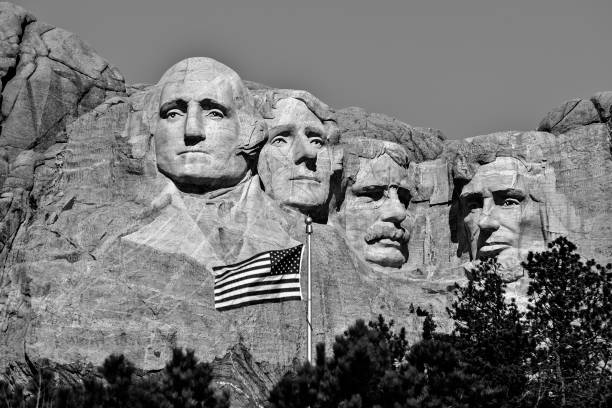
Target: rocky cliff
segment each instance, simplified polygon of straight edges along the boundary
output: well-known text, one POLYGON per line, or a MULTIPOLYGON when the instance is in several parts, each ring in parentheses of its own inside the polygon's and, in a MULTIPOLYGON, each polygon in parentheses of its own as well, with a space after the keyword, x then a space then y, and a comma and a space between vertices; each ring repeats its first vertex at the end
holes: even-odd
MULTIPOLYGON (((0 2, 0 76, 2 80, 2 106, 0 142, 0 364, 13 378, 28 374, 26 361, 47 358, 74 371, 89 363, 100 364, 109 353, 121 352, 145 370, 160 369, 174 346, 195 347, 197 356, 214 362, 217 383, 231 390, 236 406, 261 405, 265 393, 286 368, 305 358, 305 302, 263 304, 225 312, 214 310, 212 265, 237 261, 264 249, 276 249, 304 241, 304 206, 287 204, 272 193, 275 172, 270 171, 271 183, 250 164, 248 182, 240 182, 236 191, 194 194, 159 166, 160 119, 156 105, 169 84, 126 86, 120 72, 75 35, 38 21, 21 7, 0 2)), ((408 312, 411 304, 433 311, 443 330, 451 327, 445 313, 452 283, 462 281, 473 262, 498 255, 514 296, 523 299, 525 280, 519 262, 529 250, 537 250, 559 235, 570 236, 584 254, 604 263, 612 260, 610 188, 612 184, 611 129, 612 92, 601 92, 588 99, 571 100, 550 112, 535 131, 496 133, 450 142, 437 130, 414 127, 387 116, 356 108, 332 109, 305 91, 277 90, 245 80, 243 97, 256 111, 249 138, 263 136, 254 160, 281 160, 274 141, 288 136, 276 130, 284 116, 322 123, 326 147, 311 158, 318 167, 329 162, 329 193, 316 211, 312 251, 314 340, 328 343, 357 318, 372 319, 380 313, 406 327, 412 339, 418 338, 421 319, 408 312), (377 179, 385 175, 381 201, 360 187, 367 178, 377 179), (305 114, 281 112, 283 98, 296 100, 305 114), (383 213, 395 198, 400 205, 393 215, 383 213), (373 249, 384 237, 395 241, 373 249), (400 261, 391 264, 389 246, 400 261), (367 217, 380 212, 371 226, 367 217)))

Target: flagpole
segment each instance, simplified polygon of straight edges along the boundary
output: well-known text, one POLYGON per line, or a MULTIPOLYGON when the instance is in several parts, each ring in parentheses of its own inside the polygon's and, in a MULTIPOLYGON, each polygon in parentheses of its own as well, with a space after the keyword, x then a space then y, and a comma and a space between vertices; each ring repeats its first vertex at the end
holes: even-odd
POLYGON ((311 272, 311 235, 313 231, 312 224, 312 218, 308 216, 305 219, 307 238, 307 262, 308 266, 307 281, 307 354, 308 362, 312 364, 312 302, 311 291, 312 287, 311 272))

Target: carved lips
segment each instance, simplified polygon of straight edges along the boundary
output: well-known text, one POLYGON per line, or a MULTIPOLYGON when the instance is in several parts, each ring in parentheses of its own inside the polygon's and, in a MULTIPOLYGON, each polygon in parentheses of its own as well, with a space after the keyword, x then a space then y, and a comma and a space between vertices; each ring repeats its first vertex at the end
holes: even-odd
POLYGON ((320 179, 318 177, 309 175, 301 175, 297 176, 293 176, 288 179, 291 181, 312 181, 317 183, 321 183, 320 179))
POLYGON ((197 153, 206 154, 210 154, 210 153, 203 150, 199 150, 200 149, 196 150, 187 150, 179 152, 178 155, 181 155, 191 153, 197 153))
POLYGON ((478 258, 486 258, 493 257, 504 251, 505 249, 513 247, 510 243, 497 241, 489 241, 491 242, 486 242, 479 248, 478 253, 478 258))

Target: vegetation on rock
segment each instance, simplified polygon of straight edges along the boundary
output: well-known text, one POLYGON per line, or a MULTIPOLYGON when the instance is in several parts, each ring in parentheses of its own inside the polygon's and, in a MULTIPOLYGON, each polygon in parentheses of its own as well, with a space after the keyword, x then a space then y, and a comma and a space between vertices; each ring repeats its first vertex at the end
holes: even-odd
POLYGON ((526 312, 521 311, 514 301, 505 298, 506 285, 497 273, 498 265, 493 261, 483 263, 470 274, 467 286, 456 286, 457 299, 447 311, 456 323, 452 334, 435 333, 435 321, 427 313, 423 325, 423 340, 411 346, 407 345, 403 328, 397 334, 392 330, 393 322, 386 323, 381 315, 378 321, 366 324, 360 319, 342 335, 336 337, 332 356, 328 357, 322 344, 318 345, 315 365, 305 363, 283 377, 270 394, 269 400, 273 408, 306 407, 320 408, 333 407, 411 407, 607 407, 612 405, 612 311, 611 305, 612 265, 602 266, 591 260, 583 262, 575 252, 576 246, 564 238, 559 238, 549 245, 549 251, 530 255, 523 265, 529 276, 529 306, 526 312))
MULTIPOLYGON (((319 408, 336 407, 349 408, 372 407, 390 408, 483 407, 610 407, 612 401, 612 265, 602 266, 592 260, 582 261, 573 244, 563 237, 549 244, 549 251, 529 255, 523 266, 529 276, 528 309, 523 312, 513 299, 506 299, 506 285, 498 273, 499 265, 492 261, 483 262, 471 272, 467 284, 455 287, 456 299, 447 311, 456 324, 452 334, 436 333, 436 324, 427 310, 410 306, 410 312, 424 318, 422 340, 410 346, 404 329, 395 330, 393 321, 388 322, 381 316, 374 322, 357 321, 334 340, 333 355, 328 356, 323 344, 317 345, 315 364, 304 363, 283 377, 270 392, 269 403, 272 408, 306 407, 319 408)), ((0 381, 0 408, 61 407, 113 408, 118 407, 194 407, 225 408, 229 406, 229 394, 213 389, 210 364, 198 362, 192 350, 174 349, 172 358, 161 372, 143 375, 122 355, 110 355, 95 374, 85 375, 78 384, 66 384, 47 360, 31 366, 31 380, 25 387, 0 381)))
POLYGON ((47 361, 43 361, 36 370, 27 387, 11 387, 5 382, 0 382, 0 408, 118 408, 122 407, 141 408, 229 408, 229 397, 227 393, 215 390, 210 383, 212 379, 210 364, 199 362, 191 350, 184 351, 178 348, 173 350, 173 356, 162 372, 150 375, 138 376, 136 367, 122 355, 110 355, 98 369, 101 378, 94 375, 84 376, 82 384, 70 386, 60 382, 55 371, 51 369, 47 361))

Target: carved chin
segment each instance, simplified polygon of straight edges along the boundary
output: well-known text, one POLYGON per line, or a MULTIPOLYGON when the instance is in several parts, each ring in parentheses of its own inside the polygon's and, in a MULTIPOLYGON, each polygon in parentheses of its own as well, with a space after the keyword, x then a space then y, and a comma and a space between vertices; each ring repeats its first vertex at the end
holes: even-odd
POLYGON ((406 262, 406 257, 402 249, 397 246, 398 242, 392 243, 388 246, 380 242, 380 241, 372 245, 366 245, 364 259, 370 263, 379 265, 384 267, 399 268, 406 262))
POLYGON ((487 259, 495 257, 498 257, 498 260, 502 258, 509 257, 516 257, 517 249, 508 244, 500 244, 496 245, 490 245, 484 246, 478 249, 478 259, 487 259))
POLYGON ((298 208, 303 209, 311 209, 320 206, 324 204, 324 200, 320 200, 315 197, 307 196, 295 195, 281 200, 282 203, 289 206, 298 208))
POLYGON ((319 183, 311 182, 293 182, 280 186, 276 186, 272 191, 272 197, 277 200, 286 205, 302 209, 310 209, 324 205, 327 200, 328 190, 328 186, 319 183))

